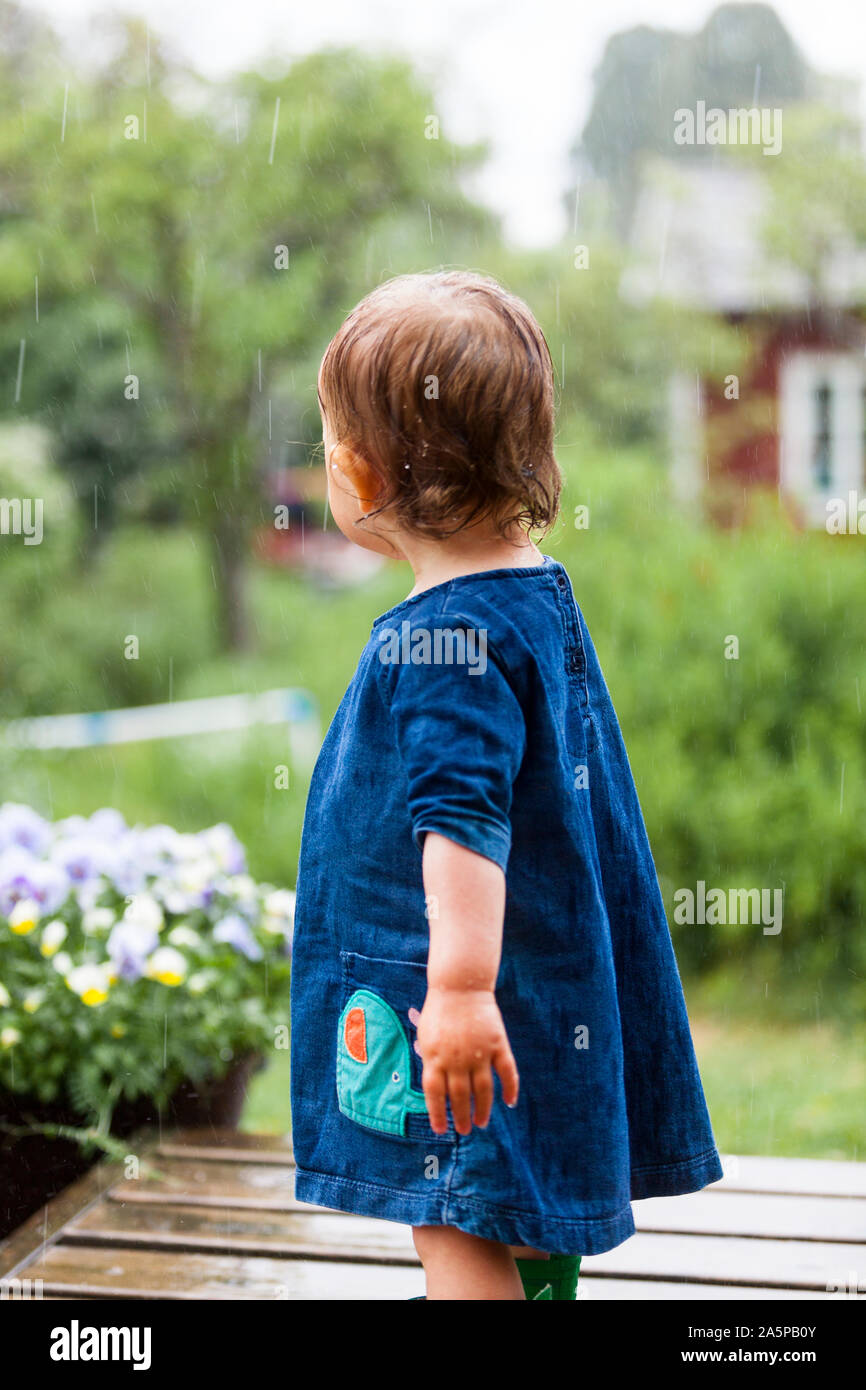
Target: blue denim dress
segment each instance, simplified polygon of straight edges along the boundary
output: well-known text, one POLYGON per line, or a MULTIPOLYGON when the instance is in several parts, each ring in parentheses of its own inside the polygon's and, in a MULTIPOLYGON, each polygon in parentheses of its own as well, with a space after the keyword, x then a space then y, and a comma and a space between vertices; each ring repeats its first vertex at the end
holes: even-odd
POLYGON ((416 1225, 448 1224, 483 1237, 562 1254, 595 1254, 611 1249, 634 1233, 631 1199, 694 1192, 722 1176, 690 1036, 686 1010, 656 873, 618 722, 586 627, 562 564, 546 556, 542 565, 464 575, 407 599, 378 618, 319 754, 306 811, 299 870, 292 989, 292 1098, 297 1197, 302 1201, 416 1225), (520 1099, 513 1111, 502 1103, 498 1080, 491 1124, 466 1136, 433 1133, 424 1106, 414 1025, 425 998, 428 929, 420 853, 426 831, 437 832, 497 862, 507 873, 502 963, 495 991, 520 1074, 520 1099))

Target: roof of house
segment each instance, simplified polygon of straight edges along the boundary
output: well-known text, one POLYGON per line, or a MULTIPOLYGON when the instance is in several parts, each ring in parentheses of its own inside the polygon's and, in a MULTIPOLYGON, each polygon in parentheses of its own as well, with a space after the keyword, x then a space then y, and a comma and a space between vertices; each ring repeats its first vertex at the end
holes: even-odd
MULTIPOLYGON (((805 274, 769 256, 763 244, 761 225, 768 203, 767 185, 758 170, 725 163, 712 164, 655 158, 645 164, 630 233, 631 262, 621 280, 622 297, 637 303, 659 297, 709 311, 740 312, 807 307, 808 283, 805 274)), ((836 254, 825 270, 826 299, 837 307, 866 302, 866 253, 853 250, 836 254)))

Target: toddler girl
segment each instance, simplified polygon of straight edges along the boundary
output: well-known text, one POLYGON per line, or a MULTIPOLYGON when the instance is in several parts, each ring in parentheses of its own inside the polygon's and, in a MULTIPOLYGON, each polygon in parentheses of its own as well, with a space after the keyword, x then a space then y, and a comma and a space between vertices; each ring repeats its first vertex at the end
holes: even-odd
POLYGON ((531 540, 556 519, 561 479, 553 454, 553 374, 546 342, 527 306, 488 278, 464 272, 400 276, 368 295, 346 320, 324 355, 319 382, 330 505, 340 530, 359 545, 409 562, 416 580, 410 595, 378 618, 321 749, 306 811, 299 871, 292 991, 292 1100, 298 1199, 412 1225, 430 1299, 574 1299, 580 1255, 608 1251, 634 1233, 630 1200, 695 1191, 722 1176, 696 1064, 678 973, 647 836, 614 709, 566 571, 531 540))

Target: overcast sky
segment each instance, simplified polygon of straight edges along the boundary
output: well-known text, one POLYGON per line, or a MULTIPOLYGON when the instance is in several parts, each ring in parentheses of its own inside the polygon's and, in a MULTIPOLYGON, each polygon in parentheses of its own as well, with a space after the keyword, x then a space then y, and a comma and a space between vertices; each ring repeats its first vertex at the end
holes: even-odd
MULTIPOLYGON (((567 175, 567 151, 589 107, 592 75, 610 33, 641 23, 695 31, 716 6, 713 0, 507 0, 267 0, 134 0, 108 7, 104 0, 39 0, 27 7, 44 11, 67 37, 83 32, 87 20, 112 8, 141 14, 203 70, 215 77, 279 51, 293 57, 327 43, 357 43, 368 47, 397 49, 406 54, 432 79, 444 134, 459 139, 488 138, 493 155, 477 192, 506 216, 506 231, 516 241, 540 246, 559 236, 566 228, 560 198, 567 175)), ((775 8, 812 65, 822 71, 857 76, 866 92, 866 9, 861 0, 778 0, 775 8)))

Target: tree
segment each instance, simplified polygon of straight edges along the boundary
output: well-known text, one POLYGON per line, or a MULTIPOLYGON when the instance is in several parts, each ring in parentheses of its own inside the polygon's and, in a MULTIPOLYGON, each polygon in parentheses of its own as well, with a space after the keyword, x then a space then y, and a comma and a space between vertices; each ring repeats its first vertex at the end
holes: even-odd
POLYGON ((225 84, 210 84, 177 62, 137 22, 126 20, 119 54, 92 79, 28 104, 0 132, 0 177, 8 191, 8 211, 0 226, 0 297, 6 306, 2 333, 8 370, 24 338, 27 364, 18 409, 52 417, 65 444, 61 461, 74 476, 88 509, 96 474, 110 515, 132 472, 159 468, 211 539, 221 641, 236 648, 248 640, 243 587, 249 528, 262 506, 258 484, 255 400, 267 392, 270 373, 287 362, 307 362, 376 274, 363 268, 369 236, 384 227, 421 245, 439 218, 467 228, 484 222, 460 192, 458 177, 481 153, 424 136, 433 101, 404 63, 341 50, 318 54, 266 75, 248 72, 225 84), (39 321, 33 318, 35 276, 39 277, 39 321))
MULTIPOLYGON (((812 313, 820 313, 836 301, 831 282, 841 260, 866 250, 866 162, 863 157, 859 122, 838 112, 819 107, 805 106, 786 114, 783 156, 759 162, 759 170, 766 182, 769 197, 762 230, 767 251, 774 260, 800 271, 806 281, 812 313)), ((731 153, 756 163, 754 150, 744 147, 731 153)), ((859 304, 866 304, 866 288, 860 280, 859 304)))
POLYGON ((617 230, 625 236, 634 208, 639 159, 647 153, 675 155, 679 158, 710 159, 719 156, 715 147, 696 145, 687 149, 674 145, 674 112, 681 107, 693 109, 700 98, 710 107, 769 105, 804 100, 814 77, 773 7, 765 4, 723 4, 713 11, 700 31, 691 35, 641 25, 610 37, 595 77, 593 102, 582 135, 571 154, 577 171, 590 171, 611 186, 617 230))

